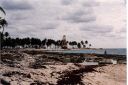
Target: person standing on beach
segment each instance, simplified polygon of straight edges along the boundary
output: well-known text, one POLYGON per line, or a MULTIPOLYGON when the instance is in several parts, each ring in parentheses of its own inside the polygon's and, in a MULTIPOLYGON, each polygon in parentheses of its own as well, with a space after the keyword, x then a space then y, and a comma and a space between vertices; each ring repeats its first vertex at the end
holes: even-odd
POLYGON ((107 51, 105 50, 104 54, 107 55, 107 51))

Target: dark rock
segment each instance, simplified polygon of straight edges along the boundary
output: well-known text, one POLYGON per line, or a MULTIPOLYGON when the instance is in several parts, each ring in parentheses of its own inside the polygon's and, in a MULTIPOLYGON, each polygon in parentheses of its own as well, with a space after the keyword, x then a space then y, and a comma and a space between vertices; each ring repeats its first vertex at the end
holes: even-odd
POLYGON ((2 79, 1 80, 1 84, 6 85, 11 85, 9 81, 2 79))
POLYGON ((39 81, 34 81, 34 82, 29 85, 46 85, 46 83, 39 81))

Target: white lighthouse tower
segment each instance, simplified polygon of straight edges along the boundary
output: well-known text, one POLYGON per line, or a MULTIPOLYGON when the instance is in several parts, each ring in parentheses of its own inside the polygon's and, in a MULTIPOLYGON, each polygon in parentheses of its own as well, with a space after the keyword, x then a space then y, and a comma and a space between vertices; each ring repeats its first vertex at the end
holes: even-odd
POLYGON ((63 49, 67 49, 67 46, 66 35, 63 35, 62 41, 61 44, 61 48, 63 49))

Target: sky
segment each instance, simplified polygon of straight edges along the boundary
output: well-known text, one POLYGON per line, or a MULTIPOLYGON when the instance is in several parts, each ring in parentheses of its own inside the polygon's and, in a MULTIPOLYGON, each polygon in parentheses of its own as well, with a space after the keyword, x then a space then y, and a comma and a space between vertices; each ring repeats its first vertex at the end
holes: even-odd
POLYGON ((34 37, 42 39, 47 38, 51 38, 56 40, 61 39, 63 35, 66 35, 67 40, 70 41, 74 40, 78 41, 85 40, 83 41, 88 40, 88 42, 92 44, 92 47, 97 48, 126 48, 126 1, 124 0, 0 0, 0 5, 4 8, 6 12, 6 16, 4 16, 1 12, 0 15, 6 18, 8 22, 8 26, 5 31, 9 32, 12 37, 22 37, 20 38, 27 37, 34 37))

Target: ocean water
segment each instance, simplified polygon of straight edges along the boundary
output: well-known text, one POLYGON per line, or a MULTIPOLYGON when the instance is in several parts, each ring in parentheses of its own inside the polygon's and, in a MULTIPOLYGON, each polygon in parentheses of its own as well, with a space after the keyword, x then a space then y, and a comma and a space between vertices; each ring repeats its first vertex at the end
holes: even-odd
POLYGON ((126 49, 124 48, 112 49, 113 48, 109 49, 92 49, 78 50, 65 50, 61 52, 66 53, 93 53, 100 54, 104 54, 106 50, 107 55, 108 54, 113 54, 122 55, 126 55, 126 49))

